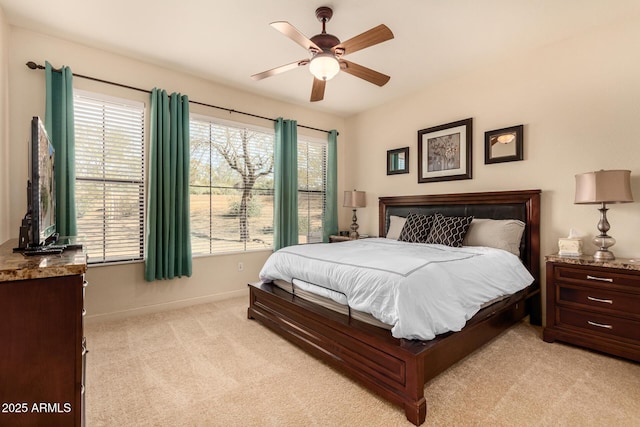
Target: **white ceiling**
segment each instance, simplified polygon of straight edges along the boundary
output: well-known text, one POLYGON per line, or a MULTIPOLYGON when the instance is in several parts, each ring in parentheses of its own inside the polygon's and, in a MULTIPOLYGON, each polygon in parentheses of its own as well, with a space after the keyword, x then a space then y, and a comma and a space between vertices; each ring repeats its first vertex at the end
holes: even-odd
POLYGON ((640 0, 306 0, 108 0, 0 0, 1 5, 10 24, 67 39, 185 72, 243 90, 329 112, 346 115, 357 113, 477 67, 504 60, 513 54, 527 52, 626 18, 640 14, 640 0), (394 39, 350 55, 346 59, 392 76, 388 84, 380 88, 343 72, 327 83, 324 101, 309 103, 312 79, 306 66, 260 81, 250 80, 250 75, 308 57, 304 49, 268 25, 274 21, 288 21, 309 38, 321 32, 321 24, 315 19, 315 8, 328 5, 334 9, 334 17, 327 25, 327 31, 344 41, 384 22, 394 32, 394 39))

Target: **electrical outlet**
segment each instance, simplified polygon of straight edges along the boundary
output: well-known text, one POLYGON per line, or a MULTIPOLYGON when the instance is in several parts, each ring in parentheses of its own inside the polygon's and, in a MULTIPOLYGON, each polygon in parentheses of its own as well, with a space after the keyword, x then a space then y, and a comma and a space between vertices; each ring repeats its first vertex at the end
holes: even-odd
POLYGON ((238 262, 238 271, 242 271, 244 270, 244 266, 243 262, 238 262))

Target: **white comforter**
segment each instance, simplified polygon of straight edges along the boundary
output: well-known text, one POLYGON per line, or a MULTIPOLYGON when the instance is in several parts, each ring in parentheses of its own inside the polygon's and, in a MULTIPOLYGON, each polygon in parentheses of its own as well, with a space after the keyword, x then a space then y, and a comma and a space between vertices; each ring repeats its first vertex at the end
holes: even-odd
POLYGON ((266 282, 278 279, 290 282, 297 279, 336 291, 344 295, 349 306, 357 310, 369 313, 382 322, 391 325, 393 337, 428 340, 448 331, 459 331, 483 304, 498 297, 517 292, 533 282, 533 278, 515 255, 502 250, 483 247, 454 248, 445 246, 403 242, 384 238, 370 238, 338 243, 298 245, 280 249, 271 255, 261 270, 260 279, 266 282))

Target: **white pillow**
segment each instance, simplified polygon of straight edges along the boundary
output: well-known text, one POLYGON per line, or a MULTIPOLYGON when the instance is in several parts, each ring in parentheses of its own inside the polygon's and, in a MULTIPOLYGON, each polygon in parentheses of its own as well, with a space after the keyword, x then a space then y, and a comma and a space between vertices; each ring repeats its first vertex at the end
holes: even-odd
POLYGON ((521 221, 513 219, 501 220, 485 219, 475 218, 471 223, 463 241, 463 246, 483 246, 506 250, 520 257, 520 242, 526 225, 521 221))
POLYGON ((390 239, 398 240, 407 218, 396 216, 390 215, 390 223, 386 237, 390 239))

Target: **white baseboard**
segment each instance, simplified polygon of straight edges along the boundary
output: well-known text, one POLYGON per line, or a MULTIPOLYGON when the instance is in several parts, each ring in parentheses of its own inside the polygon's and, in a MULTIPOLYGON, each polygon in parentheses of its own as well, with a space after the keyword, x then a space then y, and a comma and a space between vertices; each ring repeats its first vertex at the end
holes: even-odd
POLYGON ((223 293, 173 301, 126 310, 108 313, 92 315, 87 315, 84 320, 86 324, 98 323, 106 321, 119 320, 130 317, 147 314, 178 309, 190 306, 224 300, 236 297, 248 296, 248 288, 245 289, 223 293))

